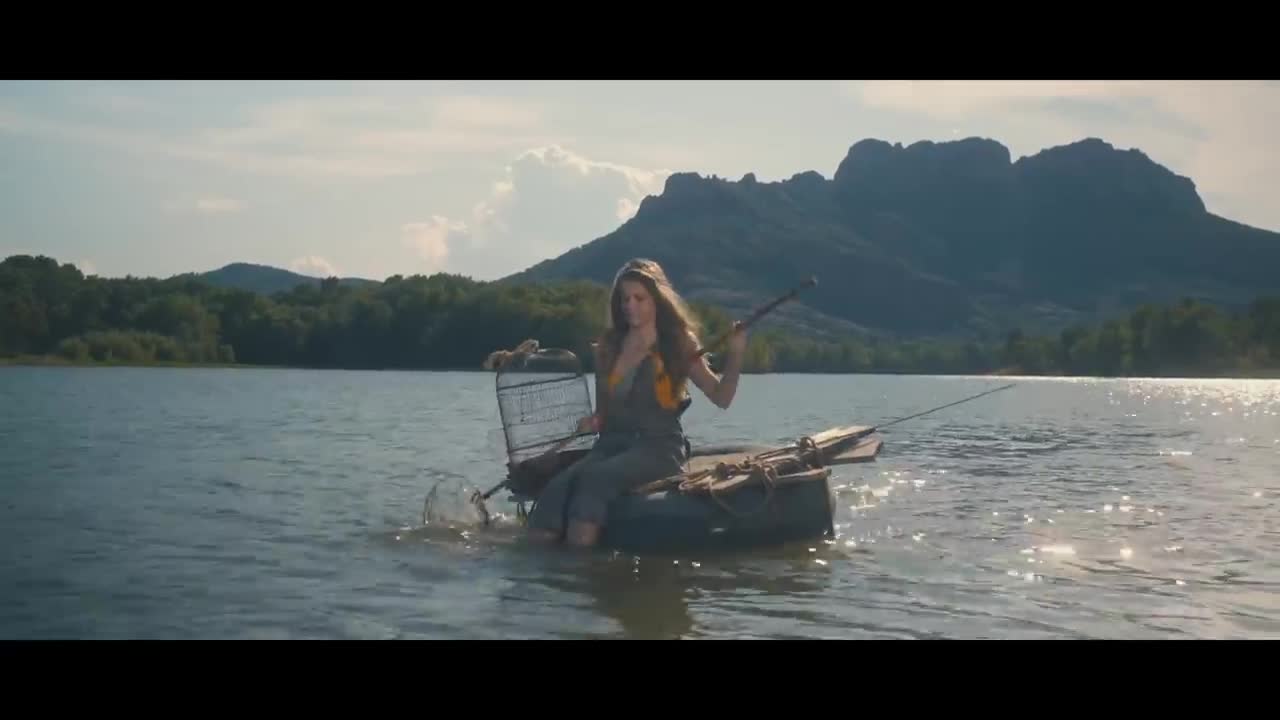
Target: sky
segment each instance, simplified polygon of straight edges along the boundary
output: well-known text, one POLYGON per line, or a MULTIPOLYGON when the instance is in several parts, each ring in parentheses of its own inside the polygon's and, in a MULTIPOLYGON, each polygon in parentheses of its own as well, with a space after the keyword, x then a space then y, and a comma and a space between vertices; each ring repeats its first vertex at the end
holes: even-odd
POLYGON ((17 253, 47 254, 100 276, 159 276, 206 271, 237 261, 266 264, 310 274, 373 278, 446 271, 491 281, 609 233, 632 215, 645 195, 658 194, 672 171, 774 182, 813 169, 829 179, 851 145, 868 137, 906 144, 978 136, 1002 142, 1016 158, 1088 137, 1098 137, 1122 149, 1137 148, 1172 171, 1191 178, 1210 211, 1256 227, 1280 232, 1280 82, 1187 81, 851 81, 319 82, 32 82, 0 81, 0 258, 17 253))

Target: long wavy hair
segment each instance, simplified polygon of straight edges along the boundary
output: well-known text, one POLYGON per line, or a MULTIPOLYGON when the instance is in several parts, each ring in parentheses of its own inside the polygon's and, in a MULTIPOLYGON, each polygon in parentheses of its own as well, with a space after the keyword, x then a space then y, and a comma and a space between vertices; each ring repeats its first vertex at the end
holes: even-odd
POLYGON ((614 278, 601 345, 606 352, 606 366, 603 371, 608 372, 621 351, 622 342, 628 329, 628 324, 622 308, 622 294, 621 285, 624 280, 638 281, 646 288, 654 301, 656 311, 655 322, 658 339, 658 350, 667 371, 677 388, 687 379, 689 365, 695 352, 700 326, 687 304, 675 290, 661 266, 655 261, 643 258, 635 258, 624 264, 614 278))

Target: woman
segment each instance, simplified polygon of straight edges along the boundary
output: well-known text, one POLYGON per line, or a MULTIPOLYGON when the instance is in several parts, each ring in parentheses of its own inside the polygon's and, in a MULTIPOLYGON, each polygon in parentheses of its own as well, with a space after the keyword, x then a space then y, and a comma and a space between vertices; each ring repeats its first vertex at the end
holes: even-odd
POLYGON ((690 380, 718 407, 728 409, 735 396, 746 345, 746 331, 738 324, 731 335, 724 376, 716 378, 700 351, 696 324, 686 305, 672 287, 660 265, 650 260, 634 258, 623 266, 614 279, 606 321, 606 330, 595 349, 597 413, 582 420, 578 430, 599 432, 599 438, 589 454, 548 482, 529 517, 529 532, 538 539, 557 540, 562 537, 575 546, 591 546, 597 542, 611 501, 631 488, 682 472, 689 455, 680 417, 689 404, 686 386, 690 380))

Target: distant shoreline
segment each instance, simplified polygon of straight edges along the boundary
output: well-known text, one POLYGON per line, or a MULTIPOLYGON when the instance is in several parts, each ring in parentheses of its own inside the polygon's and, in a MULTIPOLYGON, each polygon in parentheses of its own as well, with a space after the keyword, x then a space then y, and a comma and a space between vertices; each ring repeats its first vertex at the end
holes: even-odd
MULTIPOLYGON (((345 367, 290 365, 260 365, 236 363, 161 361, 134 362, 74 361, 57 355, 37 356, 0 357, 0 367, 135 368, 283 370, 306 370, 363 372, 474 373, 493 374, 492 370, 476 367, 345 367)), ((1171 374, 1167 375, 1104 375, 1055 373, 1026 373, 1014 368, 1003 368, 983 373, 904 371, 787 371, 742 372, 743 376, 794 375, 839 376, 849 375, 1014 378, 1133 379, 1238 380, 1269 380, 1280 379, 1280 368, 1261 369, 1245 373, 1204 374, 1200 375, 1171 374)), ((591 370, 585 370, 586 375, 594 374, 591 370)))
MULTIPOLYGON (((73 265, 59 265, 53 258, 16 256, 0 262, 0 306, 13 309, 0 324, 0 365, 340 369, 483 372, 483 358, 528 340, 577 353, 584 371, 593 368, 591 341, 602 333, 609 289, 597 283, 570 281, 525 286, 484 284, 445 274, 419 276, 359 287, 328 282, 270 296, 221 288, 193 278, 170 281, 85 279, 73 265)), ((1091 326, 1073 325, 1049 334, 989 328, 972 336, 940 337, 853 335, 812 337, 786 325, 758 328, 749 339, 741 368, 748 374, 1094 377, 1218 377, 1274 379, 1280 376, 1280 295, 1257 297, 1245 307, 1222 308, 1190 297, 1165 306, 1145 304, 1091 326)), ((695 302, 690 308, 704 336, 720 338, 732 325, 732 318, 719 306, 695 302)))

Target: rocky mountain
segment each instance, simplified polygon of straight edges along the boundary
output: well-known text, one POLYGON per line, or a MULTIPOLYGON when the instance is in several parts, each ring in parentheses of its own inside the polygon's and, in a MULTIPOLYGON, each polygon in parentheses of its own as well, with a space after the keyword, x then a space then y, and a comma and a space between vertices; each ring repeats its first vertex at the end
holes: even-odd
POLYGON ((1175 174, 1137 150, 1120 150, 1099 139, 1087 139, 1013 161, 1008 148, 990 139, 971 138, 952 142, 921 142, 906 146, 871 139, 854 143, 830 180, 810 171, 779 182, 759 182, 752 174, 735 181, 686 173, 670 176, 661 195, 645 198, 636 215, 614 232, 507 278, 504 283, 581 278, 607 283, 627 257, 648 256, 664 264, 679 289, 692 299, 718 302, 739 315, 815 274, 820 285, 778 314, 774 322, 818 334, 853 331, 904 336, 998 336, 1015 327, 1042 333, 1125 313, 1143 302, 1172 302, 1186 296, 1237 307, 1280 286, 1280 234, 1252 228, 1209 213, 1190 179, 1175 174))

